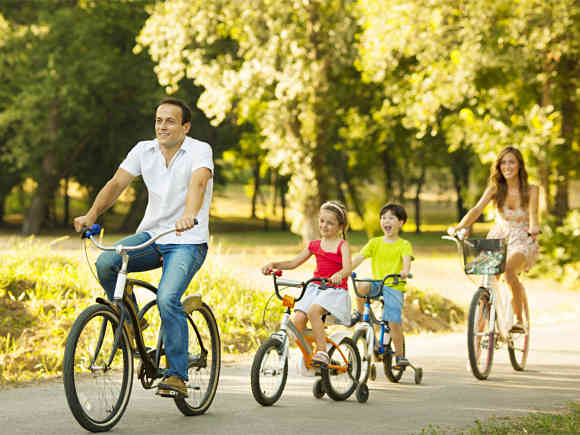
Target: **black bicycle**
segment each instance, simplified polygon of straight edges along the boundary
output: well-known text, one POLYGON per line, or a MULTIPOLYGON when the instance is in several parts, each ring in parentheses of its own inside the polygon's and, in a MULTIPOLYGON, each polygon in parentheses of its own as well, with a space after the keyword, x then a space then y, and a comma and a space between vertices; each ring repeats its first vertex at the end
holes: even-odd
MULTIPOLYGON (((126 409, 131 394, 135 370, 134 358, 138 359, 137 376, 145 390, 155 388, 164 374, 167 364, 162 337, 160 331, 161 324, 156 299, 157 289, 147 282, 127 278, 128 252, 145 248, 161 237, 176 230, 166 231, 138 246, 103 246, 94 237, 101 232, 100 226, 95 225, 90 229, 83 229, 81 239, 90 239, 95 246, 104 251, 117 251, 122 257, 122 266, 118 276, 113 302, 101 297, 95 299, 97 303, 85 309, 75 321, 67 337, 63 365, 64 385, 68 404, 74 416, 82 427, 92 432, 108 431, 117 424, 126 409), (131 299, 135 288, 146 289, 151 297, 139 312, 131 299)), ((219 330, 211 308, 202 301, 201 294, 186 296, 182 301, 183 308, 187 316, 189 331, 188 353, 189 359, 187 395, 173 394, 174 402, 183 415, 191 416, 203 414, 210 406, 215 396, 219 379, 221 360, 221 351, 219 330)))

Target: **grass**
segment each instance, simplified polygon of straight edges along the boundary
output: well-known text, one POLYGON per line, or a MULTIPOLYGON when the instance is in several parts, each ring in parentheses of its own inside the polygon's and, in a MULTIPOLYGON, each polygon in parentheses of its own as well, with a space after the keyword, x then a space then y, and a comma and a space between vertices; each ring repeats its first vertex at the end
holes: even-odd
POLYGON ((484 421, 476 420, 472 426, 459 430, 448 430, 430 426, 416 435, 445 435, 449 434, 492 435, 547 434, 580 434, 580 402, 571 402, 567 412, 557 413, 534 413, 521 417, 510 417, 494 418, 484 421))

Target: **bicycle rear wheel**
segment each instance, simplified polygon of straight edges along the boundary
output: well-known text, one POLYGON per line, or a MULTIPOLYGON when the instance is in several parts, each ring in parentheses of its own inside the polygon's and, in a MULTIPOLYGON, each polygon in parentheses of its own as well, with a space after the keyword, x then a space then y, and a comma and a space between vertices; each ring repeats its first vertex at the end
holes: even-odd
POLYGON ((124 330, 117 348, 114 348, 114 335, 119 326, 119 318, 112 308, 103 304, 97 304, 89 307, 82 312, 74 323, 67 338, 63 363, 63 375, 65 391, 68 404, 75 418, 82 427, 92 432, 101 432, 110 430, 122 417, 130 398, 134 370, 133 361, 128 338, 124 330))
POLYGON ((187 397, 174 398, 176 405, 183 414, 189 416, 204 414, 214 400, 218 385, 221 365, 221 345, 218 327, 213 313, 207 304, 202 303, 200 307, 193 310, 188 316, 189 337, 188 352, 189 357, 188 380, 186 384, 188 392, 187 397))
MULTIPOLYGON (((361 328, 356 331, 352 339, 359 353, 361 361, 361 368, 360 383, 366 383, 369 377, 371 370, 373 355, 369 350, 367 338, 367 328, 361 328)), ((370 325, 369 328, 373 328, 370 325)))
POLYGON ((509 332, 508 350, 512 367, 517 371, 524 371, 529 351, 530 337, 530 322, 527 297, 525 293, 523 293, 522 306, 523 321, 524 332, 509 332))
POLYGON ((332 346, 328 353, 329 355, 330 365, 340 366, 347 369, 344 372, 337 369, 328 367, 321 370, 321 377, 324 390, 330 398, 336 401, 342 401, 347 399, 355 390, 359 382, 361 367, 361 362, 359 353, 352 339, 345 337, 339 342, 338 347, 332 346))
POLYGON ((495 343, 495 334, 491 327, 491 310, 492 306, 489 291, 481 286, 473 296, 469 312, 467 334, 468 353, 470 365, 473 375, 478 379, 483 380, 488 377, 492 367, 495 343))
POLYGON ((288 359, 282 362, 282 357, 284 348, 282 343, 276 338, 270 337, 259 348, 254 358, 251 370, 251 387, 253 395, 256 401, 264 406, 270 406, 277 402, 281 396, 286 383, 288 372, 288 359))
MULTIPOLYGON (((394 353, 392 349, 392 338, 386 346, 385 352, 383 356, 383 363, 385 376, 393 383, 398 383, 402 377, 405 370, 405 367, 396 366, 395 357, 394 353)), ((405 340, 403 335, 402 342, 402 356, 405 356, 405 340)))

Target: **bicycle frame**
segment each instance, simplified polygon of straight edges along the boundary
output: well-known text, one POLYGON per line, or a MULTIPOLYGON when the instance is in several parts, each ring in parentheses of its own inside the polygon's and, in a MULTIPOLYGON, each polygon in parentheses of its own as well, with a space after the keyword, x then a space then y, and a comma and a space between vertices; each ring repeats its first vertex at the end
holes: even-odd
MULTIPOLYGON (((513 320, 513 309, 511 303, 511 294, 503 289, 499 282, 501 275, 483 275, 481 287, 486 289, 490 295, 491 306, 490 319, 490 325, 489 330, 485 332, 477 333, 476 336, 486 336, 496 331, 496 318, 497 320, 497 330, 499 334, 499 338, 504 341, 509 340, 509 333, 513 320)), ((443 236, 442 239, 451 240, 455 242, 457 246, 460 258, 464 258, 461 251, 463 248, 460 242, 466 234, 464 233, 454 237, 450 236, 443 236)), ((462 268, 465 272, 465 267, 462 268)))
MULTIPOLYGON (((302 298, 308 286, 311 282, 320 282, 325 287, 327 280, 323 278, 313 278, 305 282, 292 281, 292 280, 279 279, 277 273, 273 272, 275 290, 276 294, 286 308, 282 318, 280 330, 270 336, 281 342, 283 346, 282 358, 280 359, 281 369, 282 371, 288 357, 289 349, 289 340, 288 329, 295 338, 296 343, 304 358, 304 362, 307 369, 311 369, 315 368, 311 364, 316 341, 312 334, 310 329, 301 332, 291 319, 291 311, 297 301, 302 298), (297 298, 287 295, 281 296, 278 286, 302 288, 301 295, 297 298)), ((348 366, 336 365, 331 362, 327 365, 329 370, 335 370, 338 372, 348 372, 348 366)), ((326 341, 337 349, 344 361, 348 361, 346 357, 339 346, 330 337, 326 337, 326 341)))
MULTIPOLYGON (((156 294, 157 289, 145 281, 127 279, 127 270, 129 258, 128 252, 146 248, 165 235, 175 232, 175 229, 165 231, 139 245, 133 246, 105 246, 99 243, 94 237, 101 232, 101 227, 95 223, 92 228, 83 230, 81 238, 90 240, 99 249, 103 251, 114 251, 121 255, 122 263, 117 279, 112 302, 105 298, 97 297, 97 302, 111 307, 119 316, 119 323, 121 327, 116 329, 112 348, 107 365, 103 370, 107 370, 111 364, 119 347, 123 328, 128 328, 125 322, 129 321, 133 327, 136 349, 139 353, 147 375, 151 379, 158 378, 160 374, 158 369, 161 356, 159 351, 161 343, 161 336, 159 336, 154 359, 148 353, 142 336, 136 308, 131 298, 133 294, 133 286, 137 284, 148 289, 156 294)), ((98 342, 91 363, 91 367, 101 349, 102 341, 106 328, 106 321, 103 321, 98 342)))

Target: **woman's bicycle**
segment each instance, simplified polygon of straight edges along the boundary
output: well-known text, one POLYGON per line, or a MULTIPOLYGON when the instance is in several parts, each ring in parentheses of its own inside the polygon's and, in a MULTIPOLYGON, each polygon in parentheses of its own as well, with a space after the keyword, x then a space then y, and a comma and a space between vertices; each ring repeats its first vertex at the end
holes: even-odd
POLYGON ((505 268, 507 245, 503 239, 464 239, 464 231, 455 236, 445 236, 441 238, 454 241, 457 245, 466 275, 483 275, 483 281, 476 291, 472 299, 469 311, 467 333, 468 354, 471 371, 476 378, 482 380, 487 379, 491 371, 494 353, 494 349, 499 349, 503 343, 507 343, 511 365, 515 370, 520 371, 524 370, 529 350, 530 336, 530 324, 528 304, 525 292, 522 293, 522 304, 523 324, 521 329, 512 328, 514 324, 514 315, 511 300, 511 292, 504 281, 499 279, 505 268))
MULTIPOLYGON (((253 395, 256 401, 264 406, 270 406, 277 402, 281 396, 287 380, 289 351, 289 336, 295 338, 296 343, 302 354, 306 370, 314 370, 312 364, 313 350, 315 346, 315 340, 310 329, 299 330, 290 318, 292 308, 303 296, 309 284, 317 281, 323 291, 326 287, 328 280, 323 278, 314 278, 301 282, 279 278, 282 271, 272 271, 276 296, 281 300, 286 309, 282 318, 280 330, 269 337, 260 347, 255 355, 251 370, 251 386, 253 395), (296 298, 288 294, 281 295, 281 288, 301 288, 301 294, 296 298)), ((313 393, 316 398, 321 398, 326 394, 335 401, 343 401, 350 397, 359 384, 358 380, 360 375, 360 357, 354 342, 348 337, 343 337, 337 344, 332 338, 326 337, 330 347, 328 351, 330 362, 327 367, 322 367, 314 372, 321 377, 313 385, 313 393)))
MULTIPOLYGON (((126 409, 132 389, 135 371, 133 357, 138 358, 137 377, 145 389, 155 388, 164 374, 167 364, 160 328, 161 324, 155 296, 158 290, 147 282, 127 278, 128 252, 145 248, 161 237, 176 230, 166 231, 138 246, 103 246, 94 237, 101 232, 100 226, 95 225, 90 229, 82 230, 81 238, 90 239, 95 246, 104 251, 114 251, 122 255, 122 266, 118 276, 113 301, 98 297, 97 304, 88 307, 76 319, 67 337, 63 365, 64 385, 68 404, 75 418, 82 427, 93 432, 107 431, 117 424, 126 409), (153 297, 138 313, 132 298, 135 288, 147 289, 153 297), (144 331, 149 324, 153 327, 144 331)), ((167 395, 172 396, 177 407, 185 415, 190 416, 202 414, 207 411, 215 396, 219 379, 221 358, 220 336, 216 320, 209 306, 202 302, 201 294, 186 296, 181 303, 188 319, 189 341, 188 345, 189 363, 187 389, 189 393, 185 396, 166 390, 167 395)))
MULTIPOLYGON (((357 296, 365 299, 363 319, 356 327, 353 336, 353 340, 361 356, 361 386, 357 392, 357 400, 365 403, 369 396, 367 381, 376 379, 376 369, 375 362, 383 362, 385 376, 393 383, 399 382, 406 368, 396 366, 392 341, 388 321, 383 320, 382 313, 379 321, 373 311, 372 304, 372 299, 378 299, 384 311, 384 301, 381 296, 366 295, 360 294, 356 284, 363 282, 370 283, 377 282, 381 283, 380 289, 388 282, 394 286, 401 282, 401 274, 393 274, 385 276, 383 280, 363 279, 357 279, 354 271, 351 276, 354 290, 357 296), (374 325, 380 327, 379 338, 378 342, 375 334, 374 325)), ((410 363, 408 367, 413 368, 415 384, 420 384, 423 374, 423 369, 410 363)), ((403 357, 405 354, 405 343, 403 338, 403 357)))

